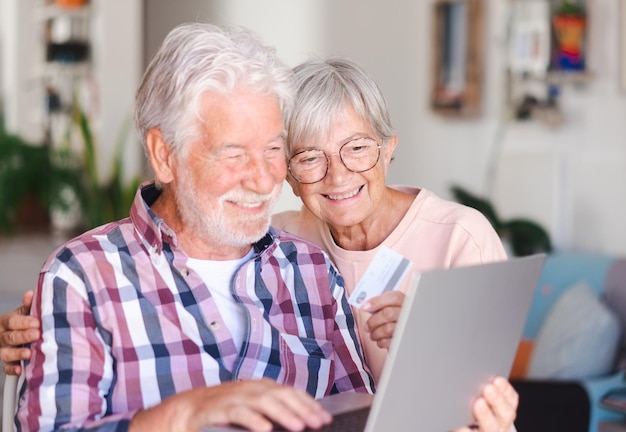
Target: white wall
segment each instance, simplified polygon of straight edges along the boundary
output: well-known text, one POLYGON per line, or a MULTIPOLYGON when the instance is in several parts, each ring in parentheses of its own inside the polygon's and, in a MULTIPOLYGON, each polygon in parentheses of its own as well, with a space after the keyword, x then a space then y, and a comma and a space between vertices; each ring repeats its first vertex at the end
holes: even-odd
POLYGON ((93 61, 99 101, 99 113, 96 124, 100 146, 99 172, 102 178, 109 174, 115 146, 128 122, 130 122, 129 132, 126 136, 126 147, 124 153, 124 163, 127 176, 136 175, 142 170, 144 155, 134 132, 132 121, 135 94, 143 69, 142 55, 143 51, 143 0, 91 0, 94 10, 94 55, 93 61))
MULTIPOLYGON (((399 0, 270 0, 262 2, 251 0, 189 0, 173 2, 146 0, 146 15, 151 20, 146 32, 149 51, 178 22, 195 19, 247 26, 258 33, 266 43, 275 45, 279 54, 291 65, 311 55, 341 54, 355 58, 373 73, 387 98, 400 141, 389 179, 391 183, 404 183, 422 186, 448 198, 450 185, 459 184, 481 195, 490 192, 502 217, 526 216, 538 220, 549 229, 558 248, 577 249, 626 254, 626 229, 622 226, 626 216, 626 196, 621 189, 626 182, 626 92, 618 90, 618 0, 590 0, 589 66, 595 77, 583 88, 564 86, 560 103, 567 120, 564 127, 554 131, 535 122, 504 124, 502 140, 495 139, 502 125, 507 7, 504 0, 486 0, 484 109, 482 116, 474 120, 450 120, 438 116, 429 109, 432 0, 409 1, 399 0), (495 175, 490 184, 488 174, 489 160, 497 154, 495 175)), ((121 32, 115 43, 131 46, 123 55, 124 62, 131 62, 128 75, 135 81, 135 69, 131 53, 139 36, 131 18, 122 24, 130 29, 112 24, 108 31, 121 32)), ((125 65, 109 59, 111 68, 102 82, 113 82, 108 77, 126 78, 125 65)), ((118 114, 109 114, 110 118, 119 117, 126 108, 132 85, 122 87, 118 114)), ((278 209, 297 207, 298 200, 287 194, 278 209)), ((105 0, 118 4, 102 7, 107 11, 125 8, 123 0, 105 0)), ((19 3, 32 0, 0 0, 0 5, 19 3)), ((2 77, 15 72, 4 67, 2 77)), ((101 91, 116 91, 109 86, 101 91)), ((138 13, 133 5, 131 15, 138 13)))
POLYGON ((37 52, 34 48, 39 40, 41 33, 38 27, 38 22, 32 14, 38 0, 0 0, 0 61, 1 77, 0 95, 2 100, 6 126, 9 131, 20 134, 29 141, 40 142, 43 134, 40 114, 36 108, 43 104, 43 93, 37 85, 39 78, 34 67, 37 52))
MULTIPOLYGON (((92 20, 90 35, 91 39, 93 79, 88 79, 89 109, 99 145, 99 173, 104 179, 110 172, 113 149, 125 122, 130 119, 135 93, 142 70, 143 39, 142 34, 143 2, 139 0, 91 0, 92 20)), ((46 2, 42 0, 0 0, 0 64, 2 83, 1 89, 7 129, 34 142, 42 142, 44 135, 45 111, 42 74, 44 45, 44 23, 38 16, 46 2)), ((135 174, 141 169, 143 156, 141 149, 137 145, 131 129, 124 158, 127 174, 135 174)))
POLYGON ((432 0, 419 2, 362 0, 357 3, 328 1, 324 4, 327 15, 323 36, 328 44, 321 54, 343 54, 355 58, 373 72, 388 99, 394 123, 399 133, 399 146, 389 179, 391 183, 408 183, 428 188, 445 197, 449 197, 449 186, 458 183, 477 193, 491 195, 502 217, 530 217, 544 224, 550 232, 557 249, 581 249, 626 255, 626 229, 622 226, 626 216, 626 194, 621 190, 626 181, 626 92, 618 90, 618 13, 620 0, 589 0, 590 30, 588 44, 588 65, 594 77, 583 89, 568 84, 562 88, 561 106, 567 121, 561 129, 553 130, 535 122, 502 124, 505 93, 506 23, 508 10, 503 0, 486 0, 484 109, 481 117, 475 120, 452 120, 438 117, 428 108, 430 77, 432 0), (495 176, 490 180, 488 174, 489 162, 492 155, 497 155, 495 176), (502 125, 503 139, 495 139, 502 125))

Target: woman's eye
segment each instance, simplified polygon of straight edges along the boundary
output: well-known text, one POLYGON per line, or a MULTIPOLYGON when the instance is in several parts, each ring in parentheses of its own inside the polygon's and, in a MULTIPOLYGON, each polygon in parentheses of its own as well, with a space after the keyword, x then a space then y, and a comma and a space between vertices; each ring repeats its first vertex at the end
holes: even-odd
POLYGON ((310 155, 300 158, 298 161, 298 163, 307 164, 313 164, 319 161, 320 159, 321 158, 317 155, 310 155))
POLYGON ((357 153, 361 152, 366 149, 365 148, 364 146, 351 146, 347 148, 350 153, 357 153))

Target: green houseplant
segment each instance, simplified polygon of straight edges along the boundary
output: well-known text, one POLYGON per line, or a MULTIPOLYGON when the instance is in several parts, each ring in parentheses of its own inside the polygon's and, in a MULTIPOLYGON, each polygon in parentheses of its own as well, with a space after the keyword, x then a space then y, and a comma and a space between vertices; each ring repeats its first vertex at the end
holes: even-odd
POLYGON ((75 155, 65 149, 54 149, 49 146, 38 143, 33 143, 17 135, 8 133, 0 120, 0 233, 11 233, 19 222, 18 215, 23 205, 31 198, 35 198, 44 212, 51 207, 66 209, 71 205, 67 197, 68 190, 77 195, 83 195, 83 184, 80 164, 75 155))
POLYGON ((74 105, 71 125, 66 134, 66 143, 56 147, 29 142, 17 135, 7 133, 0 121, 0 233, 12 233, 17 226, 20 209, 30 197, 35 197, 43 212, 58 214, 75 211, 80 213, 74 217, 78 220, 77 226, 69 228, 77 230, 88 229, 127 216, 136 190, 141 180, 137 177, 125 181, 123 174, 123 151, 130 128, 130 120, 124 125, 118 137, 112 163, 110 177, 104 182, 100 182, 97 166, 98 155, 96 141, 87 115, 80 106, 74 105), (74 132, 79 134, 82 147, 80 151, 71 150, 69 143, 74 132))
POLYGON ((507 220, 501 219, 497 213, 493 205, 486 199, 473 194, 459 186, 454 186, 450 189, 456 200, 462 204, 475 208, 479 211, 487 218, 501 238, 510 244, 512 252, 517 256, 531 255, 537 253, 552 251, 552 245, 549 235, 545 229, 536 222, 522 218, 515 218, 507 220))
POLYGON ((75 128, 78 132, 83 146, 81 153, 81 169, 82 186, 76 198, 79 202, 82 220, 82 228, 88 229, 128 216, 131 205, 137 188, 142 180, 138 177, 134 177, 127 181, 124 178, 123 151, 130 128, 130 120, 124 124, 117 138, 110 174, 106 181, 101 182, 98 170, 98 148, 89 119, 85 111, 78 104, 74 104, 72 115, 72 125, 66 137, 68 143, 75 128))

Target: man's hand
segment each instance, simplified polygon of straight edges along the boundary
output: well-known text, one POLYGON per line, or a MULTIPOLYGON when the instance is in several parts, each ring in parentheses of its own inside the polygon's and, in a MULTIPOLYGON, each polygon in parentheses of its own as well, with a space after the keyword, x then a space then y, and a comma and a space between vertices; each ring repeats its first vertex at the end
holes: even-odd
POLYGON ((376 342, 379 347, 388 349, 391 342, 405 297, 404 293, 397 291, 390 291, 384 293, 369 300, 362 305, 361 309, 372 313, 373 314, 367 321, 364 329, 368 332, 371 339, 376 342))
POLYGON ((18 361, 30 359, 31 354, 30 349, 21 347, 21 345, 33 342, 40 338, 40 324, 38 319, 29 316, 33 298, 33 291, 27 291, 22 298, 22 305, 13 311, 0 315, 0 359, 4 364, 4 372, 8 375, 18 375, 23 371, 18 361))
POLYGON ((154 407, 138 412, 131 421, 130 432, 161 430, 178 431, 198 430, 201 426, 223 426, 231 424, 257 431, 271 431, 274 422, 291 431, 298 431, 307 428, 317 429, 331 422, 332 418, 317 401, 305 392, 280 384, 268 379, 229 382, 216 386, 195 389, 172 396, 154 407))
POLYGON ((476 427, 466 427, 458 430, 455 432, 468 432, 477 430, 481 432, 507 432, 515 430, 514 423, 519 401, 519 397, 517 393, 510 383, 504 377, 497 377, 485 386, 480 397, 475 402, 472 410, 476 423, 476 427))

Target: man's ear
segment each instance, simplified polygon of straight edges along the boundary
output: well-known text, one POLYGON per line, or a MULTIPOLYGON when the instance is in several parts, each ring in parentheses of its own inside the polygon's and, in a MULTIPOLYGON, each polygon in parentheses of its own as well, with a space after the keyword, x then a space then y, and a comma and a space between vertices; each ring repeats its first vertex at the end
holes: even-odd
POLYGON ((172 165, 174 157, 173 151, 171 147, 164 139, 160 130, 156 128, 151 128, 146 135, 146 145, 150 163, 156 178, 160 183, 165 184, 172 183, 174 176, 174 169, 172 165))

